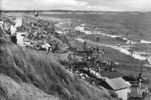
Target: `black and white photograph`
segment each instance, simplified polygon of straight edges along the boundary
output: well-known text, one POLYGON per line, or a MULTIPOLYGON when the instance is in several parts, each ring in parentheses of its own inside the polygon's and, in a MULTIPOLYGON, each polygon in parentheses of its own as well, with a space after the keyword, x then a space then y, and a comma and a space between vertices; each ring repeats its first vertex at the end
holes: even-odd
POLYGON ((151 100, 151 0, 0 0, 0 100, 151 100))

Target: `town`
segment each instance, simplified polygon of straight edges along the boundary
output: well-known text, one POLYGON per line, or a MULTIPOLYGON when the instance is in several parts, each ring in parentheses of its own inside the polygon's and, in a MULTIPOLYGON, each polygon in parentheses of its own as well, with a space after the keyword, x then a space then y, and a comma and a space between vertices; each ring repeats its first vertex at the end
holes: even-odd
MULTIPOLYGON (((81 79, 98 88, 102 87, 106 89, 111 93, 113 98, 117 98, 120 100, 150 100, 151 96, 151 91, 149 87, 148 86, 148 80, 147 78, 143 76, 143 65, 138 74, 139 75, 133 76, 127 75, 123 73, 116 69, 121 65, 119 63, 114 61, 108 57, 104 57, 105 53, 106 53, 104 49, 96 45, 92 45, 89 41, 85 40, 83 40, 80 42, 76 40, 73 41, 71 37, 67 35, 67 33, 74 32, 81 34, 84 32, 86 34, 92 34, 88 32, 90 31, 85 31, 79 27, 76 27, 75 30, 64 29, 60 29, 57 26, 59 22, 55 21, 45 20, 39 17, 40 16, 38 12, 33 13, 29 15, 31 16, 26 15, 17 17, 15 16, 2 15, 0 18, 0 34, 2 38, 6 39, 23 48, 26 48, 44 52, 47 55, 58 55, 60 59, 61 64, 64 65, 66 70, 73 74, 80 79, 81 79), (75 47, 72 42, 79 42, 80 48, 75 47)), ((96 41, 99 41, 98 37, 96 41)), ((71 35, 73 34, 68 34, 71 35)))

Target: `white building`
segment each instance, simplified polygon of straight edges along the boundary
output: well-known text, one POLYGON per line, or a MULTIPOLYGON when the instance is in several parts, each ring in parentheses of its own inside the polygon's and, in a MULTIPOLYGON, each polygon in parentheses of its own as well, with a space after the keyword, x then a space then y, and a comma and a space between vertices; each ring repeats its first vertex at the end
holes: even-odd
POLYGON ((21 27, 23 22, 22 21, 22 17, 17 17, 15 21, 15 25, 16 29, 17 27, 21 27))
POLYGON ((128 93, 130 93, 130 90, 131 84, 123 79, 123 78, 120 77, 118 78, 111 79, 107 78, 106 77, 105 82, 108 86, 107 85, 108 89, 109 89, 113 91, 117 94, 117 96, 123 100, 128 100, 128 93))
POLYGON ((24 32, 16 32, 17 45, 18 44, 20 46, 24 46, 24 41, 25 35, 28 33, 24 32))
POLYGON ((16 35, 16 31, 17 31, 16 27, 13 25, 11 25, 10 29, 11 35, 16 35))

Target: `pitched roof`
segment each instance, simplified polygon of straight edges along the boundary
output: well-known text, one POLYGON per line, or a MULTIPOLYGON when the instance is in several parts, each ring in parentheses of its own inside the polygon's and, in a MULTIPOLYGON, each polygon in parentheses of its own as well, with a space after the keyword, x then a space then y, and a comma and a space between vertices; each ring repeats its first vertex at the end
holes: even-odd
POLYGON ((111 79, 107 78, 106 77, 105 82, 114 90, 118 90, 127 88, 131 86, 129 82, 126 81, 120 77, 118 78, 111 79))

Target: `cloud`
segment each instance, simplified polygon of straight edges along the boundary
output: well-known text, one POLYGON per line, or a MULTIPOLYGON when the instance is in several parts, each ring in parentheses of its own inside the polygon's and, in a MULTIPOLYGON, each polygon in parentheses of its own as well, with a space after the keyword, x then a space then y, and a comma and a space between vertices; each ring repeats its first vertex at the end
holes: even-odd
POLYGON ((151 0, 85 0, 83 1, 87 1, 92 5, 97 7, 102 6, 103 6, 109 9, 113 10, 128 11, 151 11, 151 0))
POLYGON ((76 10, 96 10, 113 11, 151 11, 151 0, 1 0, 1 9, 18 10, 22 10, 37 9, 48 10, 55 9, 59 9, 76 10))
POLYGON ((41 8, 45 6, 44 10, 45 9, 74 9, 72 10, 76 9, 74 10, 82 9, 84 6, 84 8, 88 6, 88 3, 84 1, 70 0, 43 0, 43 2, 40 1, 42 0, 34 0, 37 5, 41 8), (42 3, 39 3, 40 2, 42 3))
MULTIPOLYGON (((126 2, 121 2, 122 6, 120 7, 123 8, 125 10, 134 10, 145 11, 149 11, 150 10, 151 12, 151 0, 127 0, 127 2, 125 1, 126 2)), ((120 5, 120 4, 119 3, 119 5, 120 5)))
POLYGON ((86 8, 88 5, 88 3, 84 1, 70 0, 2 0, 1 5, 2 5, 2 9, 8 9, 12 10, 14 9, 19 10, 23 9, 21 10, 36 9, 74 9, 72 10, 77 9, 77 10, 79 9, 86 8))
POLYGON ((24 9, 22 10, 30 9, 36 7, 36 6, 33 1, 34 0, 1 0, 0 4, 1 2, 1 8, 0 9, 13 10, 21 10, 24 9))

